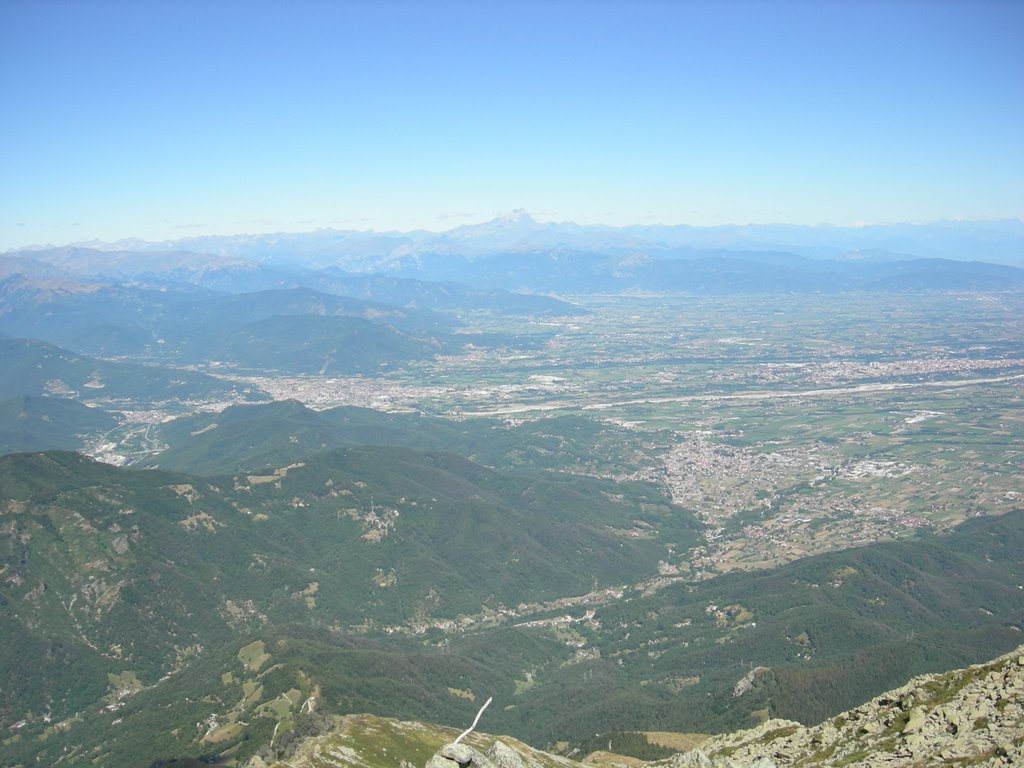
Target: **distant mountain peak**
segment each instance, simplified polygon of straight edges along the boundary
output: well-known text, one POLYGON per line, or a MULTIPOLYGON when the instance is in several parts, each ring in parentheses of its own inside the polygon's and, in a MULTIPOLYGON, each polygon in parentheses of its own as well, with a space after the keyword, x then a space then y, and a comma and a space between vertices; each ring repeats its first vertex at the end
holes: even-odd
POLYGON ((520 208, 508 213, 504 214, 496 218, 494 222, 498 223, 513 224, 536 224, 535 220, 524 208, 520 208))
POLYGON ((485 222, 460 226, 441 234, 437 240, 449 243, 459 243, 478 252, 508 248, 523 238, 549 226, 538 224, 525 209, 518 209, 485 222))

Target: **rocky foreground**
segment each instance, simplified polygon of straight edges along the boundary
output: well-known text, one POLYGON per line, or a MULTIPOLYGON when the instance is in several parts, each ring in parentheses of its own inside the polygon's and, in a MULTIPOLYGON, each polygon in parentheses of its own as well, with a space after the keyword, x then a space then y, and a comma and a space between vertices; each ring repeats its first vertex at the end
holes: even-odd
MULTIPOLYGON (((940 674, 921 676, 860 706, 810 728, 791 721, 770 720, 753 729, 710 737, 700 748, 652 763, 602 754, 602 768, 803 768, 830 766, 852 768, 894 768, 898 766, 991 766, 1024 765, 1024 648, 984 664, 940 674)), ((345 718, 340 729, 308 741, 282 761, 269 763, 255 757, 246 768, 385 768, 569 768, 578 762, 535 750, 515 740, 471 733, 459 744, 454 730, 367 716, 345 718)))
POLYGON ((921 676, 860 706, 811 728, 795 722, 771 720, 752 730, 712 737, 700 749, 653 764, 663 768, 733 768, 788 768, 792 766, 846 766, 850 768, 879 768, 890 766, 982 765, 986 766, 1019 765, 1024 763, 1024 646, 989 663, 945 673, 921 676))

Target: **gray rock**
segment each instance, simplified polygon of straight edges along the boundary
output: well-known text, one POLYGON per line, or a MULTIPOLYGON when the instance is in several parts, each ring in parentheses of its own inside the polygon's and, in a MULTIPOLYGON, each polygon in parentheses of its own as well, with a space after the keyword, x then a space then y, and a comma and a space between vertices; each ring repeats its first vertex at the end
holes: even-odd
POLYGON ((496 740, 487 752, 486 755, 496 768, 524 768, 524 762, 521 756, 516 752, 499 740, 496 740))
POLYGON ((688 752, 675 754, 671 759, 671 768, 715 768, 714 764, 702 750, 698 749, 694 749, 688 752))
POLYGON ((446 758, 462 764, 467 764, 471 762, 474 756, 480 754, 467 745, 451 743, 442 747, 438 754, 446 758))
POLYGON ((444 745, 428 762, 425 768, 496 768, 489 758, 465 744, 452 744, 444 745))
POLYGON ((918 757, 927 743, 927 739, 921 734, 915 733, 907 736, 905 743, 907 748, 914 755, 918 757))
POLYGON ((927 718, 927 711, 921 707, 917 707, 911 711, 907 722, 903 729, 903 734, 913 734, 920 730, 924 724, 927 718))

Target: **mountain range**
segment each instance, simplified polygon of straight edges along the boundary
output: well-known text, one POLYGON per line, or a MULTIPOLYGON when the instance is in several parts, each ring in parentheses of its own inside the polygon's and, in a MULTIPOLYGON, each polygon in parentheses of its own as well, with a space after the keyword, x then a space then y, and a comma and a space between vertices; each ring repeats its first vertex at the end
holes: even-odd
POLYGON ((407 253, 462 250, 463 254, 497 251, 523 251, 560 248, 606 252, 631 252, 640 250, 715 249, 759 251, 785 251, 818 259, 949 258, 1021 265, 1024 223, 1018 219, 968 221, 948 220, 926 223, 861 224, 856 226, 767 224, 727 225, 700 227, 684 225, 636 225, 621 227, 537 221, 522 208, 482 223, 464 225, 440 232, 425 231, 383 232, 320 229, 313 232, 226 236, 200 236, 159 243, 128 239, 113 243, 89 242, 81 246, 129 252, 152 251, 178 251, 240 257, 262 262, 294 261, 324 266, 341 258, 365 271, 365 267, 407 253))
MULTIPOLYGON (((523 294, 563 294, 631 290, 722 292, 978 289, 1003 289, 1024 284, 1024 223, 1016 220, 851 227, 758 225, 698 228, 683 226, 636 226, 619 228, 538 222, 523 210, 480 224, 466 225, 443 232, 374 233, 327 230, 304 233, 190 238, 166 243, 128 242, 7 252, 0 260, 0 275, 33 272, 51 277, 91 274, 114 280, 177 281, 222 290, 257 290, 278 287, 302 287, 374 297, 392 304, 414 299, 419 306, 440 308, 452 298, 419 283, 443 281, 463 305, 527 307, 523 294)), ((533 312, 571 309, 534 298, 533 312)))

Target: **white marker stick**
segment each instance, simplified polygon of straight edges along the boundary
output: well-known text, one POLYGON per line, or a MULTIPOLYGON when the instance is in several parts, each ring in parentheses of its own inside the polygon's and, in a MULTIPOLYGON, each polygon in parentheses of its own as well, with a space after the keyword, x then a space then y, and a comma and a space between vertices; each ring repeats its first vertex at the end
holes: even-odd
POLYGON ((491 702, 493 697, 489 697, 479 710, 471 726, 457 737, 452 744, 458 744, 461 740, 464 737, 473 731, 477 724, 483 712, 491 702))

